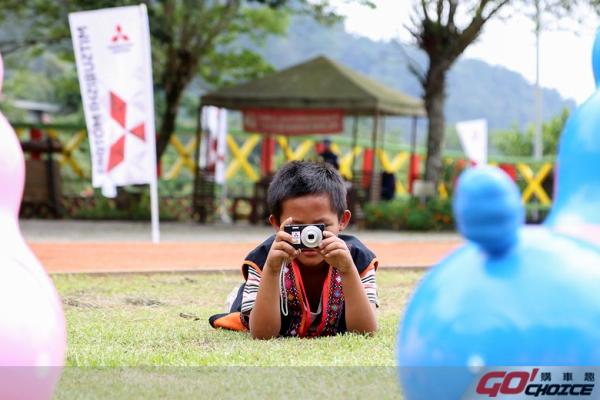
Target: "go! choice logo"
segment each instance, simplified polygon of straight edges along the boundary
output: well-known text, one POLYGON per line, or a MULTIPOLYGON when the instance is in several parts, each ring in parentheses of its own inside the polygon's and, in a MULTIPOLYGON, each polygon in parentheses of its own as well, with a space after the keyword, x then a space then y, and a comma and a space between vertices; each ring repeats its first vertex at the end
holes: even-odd
POLYGON ((509 398, 515 395, 515 398, 522 398, 522 396, 545 398, 543 397, 567 396, 567 398, 576 397, 590 397, 593 393, 594 387, 593 378, 589 379, 590 373, 585 374, 584 383, 576 383, 572 382, 572 373, 564 371, 563 375, 568 382, 556 383, 551 382, 551 373, 542 373, 542 378, 540 382, 536 381, 540 368, 534 368, 530 371, 518 370, 513 371, 501 370, 487 372, 480 378, 476 387, 476 393, 483 397, 496 397, 501 394, 503 398, 509 398))

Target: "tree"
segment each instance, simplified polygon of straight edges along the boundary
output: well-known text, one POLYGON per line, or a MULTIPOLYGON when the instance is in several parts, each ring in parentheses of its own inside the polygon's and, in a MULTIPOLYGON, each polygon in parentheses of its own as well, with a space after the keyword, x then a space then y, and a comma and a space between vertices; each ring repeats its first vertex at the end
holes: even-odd
MULTIPOLYGON (((161 106, 158 128, 157 152, 158 160, 164 152, 174 131, 182 95, 194 78, 199 77, 207 84, 217 86, 258 76, 272 69, 257 53, 239 45, 240 38, 259 43, 269 35, 286 33, 289 13, 311 14, 321 22, 327 23, 339 20, 328 0, 144 0, 150 20, 152 42, 153 64, 156 92, 161 98, 157 101, 161 106)), ((17 0, 7 0, 0 11, 0 21, 20 21, 25 28, 18 31, 23 34, 0 42, 0 50, 4 53, 27 48, 52 45, 72 57, 67 20, 68 13, 72 11, 137 4, 141 1, 133 0, 65 0, 58 2, 50 0, 35 0, 27 3, 17 0)), ((371 5, 367 0, 355 0, 364 4, 371 5)))
POLYGON ((499 15, 501 11, 516 10, 517 4, 528 8, 536 1, 540 1, 544 10, 560 16, 573 11, 578 3, 588 3, 597 10, 600 1, 596 0, 579 1, 575 0, 418 0, 415 5, 411 25, 408 29, 418 45, 427 55, 429 62, 425 72, 414 62, 408 66, 422 86, 424 101, 428 119, 427 155, 425 173, 425 180, 438 182, 442 169, 442 153, 445 131, 444 107, 445 103, 447 74, 460 55, 479 37, 485 24, 491 19, 499 15))
MULTIPOLYGON (((522 156, 526 157, 531 156, 533 148, 534 127, 530 125, 524 133, 518 129, 514 129, 506 131, 498 132, 492 137, 493 143, 496 148, 501 151, 503 155, 510 156, 522 156)), ((543 154, 548 155, 557 155, 559 139, 569 116, 569 109, 564 109, 561 114, 542 124, 543 154)))

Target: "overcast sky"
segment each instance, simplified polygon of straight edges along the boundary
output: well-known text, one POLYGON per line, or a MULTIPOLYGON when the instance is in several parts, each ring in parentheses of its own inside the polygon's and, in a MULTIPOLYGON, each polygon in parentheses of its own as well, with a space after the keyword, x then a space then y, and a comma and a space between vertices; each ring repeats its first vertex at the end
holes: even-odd
MULTIPOLYGON (((591 67, 591 50, 599 19, 590 13, 580 12, 579 15, 582 20, 578 22, 561 20, 558 28, 556 22, 549 22, 553 27, 549 30, 542 32, 540 44, 541 59, 540 64, 540 79, 542 86, 557 89, 563 97, 572 98, 578 103, 584 102, 594 90, 594 85, 591 67)), ((535 45, 534 24, 528 17, 513 13, 509 18, 493 20, 486 25, 483 33, 479 40, 468 48, 464 57, 481 59, 491 64, 500 65, 520 73, 529 81, 535 82, 535 45)), ((339 11, 346 16, 346 29, 351 32, 377 40, 399 39, 405 42, 412 40, 403 25, 408 23, 414 0, 371 0, 378 6, 374 10, 354 4, 339 3, 339 11)))

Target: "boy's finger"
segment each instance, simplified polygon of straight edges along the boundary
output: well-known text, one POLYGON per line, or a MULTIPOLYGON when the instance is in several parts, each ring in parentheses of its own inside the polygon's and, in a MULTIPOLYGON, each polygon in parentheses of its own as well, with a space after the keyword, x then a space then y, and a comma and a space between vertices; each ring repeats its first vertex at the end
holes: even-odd
POLYGON ((327 230, 326 229, 323 233, 324 238, 328 238, 331 237, 336 236, 335 234, 327 230))
POLYGON ((323 248, 327 246, 332 243, 341 241, 338 237, 334 235, 326 238, 322 240, 319 246, 321 248, 323 248))
POLYGON ((284 220, 280 226, 280 230, 282 231, 284 230, 284 226, 291 224, 292 220, 293 220, 292 217, 288 217, 285 221, 284 220))
POLYGON ((288 233, 282 230, 276 233, 276 241, 281 241, 292 242, 293 239, 291 235, 288 233))
POLYGON ((285 241, 282 241, 274 243, 273 248, 274 249, 276 250, 285 252, 288 256, 292 257, 296 255, 296 250, 292 245, 285 241))
POLYGON ((291 258, 290 254, 282 250, 276 250, 274 251, 275 261, 276 259, 278 264, 279 264, 283 261, 291 258))
POLYGON ((348 250, 346 246, 338 242, 332 242, 334 243, 327 244, 325 247, 321 248, 321 253, 326 254, 331 252, 335 250, 339 250, 346 251, 348 250))
POLYGON ((332 259, 336 257, 343 256, 344 252, 344 251, 340 249, 337 249, 323 256, 324 257, 332 259))

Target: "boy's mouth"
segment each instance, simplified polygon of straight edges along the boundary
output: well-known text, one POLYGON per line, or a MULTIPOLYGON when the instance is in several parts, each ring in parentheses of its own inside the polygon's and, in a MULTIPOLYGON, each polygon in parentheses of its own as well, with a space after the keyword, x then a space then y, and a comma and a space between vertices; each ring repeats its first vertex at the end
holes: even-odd
POLYGON ((302 254, 307 256, 309 257, 313 257, 319 255, 319 253, 316 249, 310 248, 305 248, 307 249, 302 249, 302 254))

